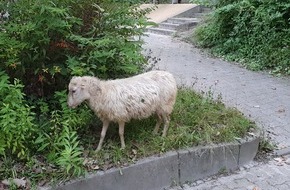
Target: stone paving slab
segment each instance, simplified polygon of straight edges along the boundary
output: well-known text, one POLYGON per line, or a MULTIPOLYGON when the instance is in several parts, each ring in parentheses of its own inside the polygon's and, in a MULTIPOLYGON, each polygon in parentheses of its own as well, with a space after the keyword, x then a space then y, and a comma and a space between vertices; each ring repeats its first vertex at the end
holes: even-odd
POLYGON ((289 156, 284 158, 289 161, 285 162, 278 162, 273 160, 266 164, 254 162, 244 167, 241 167, 239 171, 234 173, 229 176, 222 175, 209 178, 197 181, 193 183, 183 184, 184 185, 169 188, 166 190, 210 190, 214 189, 227 190, 290 190, 290 173, 289 156))
MULTIPOLYGON (((255 121, 259 127, 261 127, 274 143, 276 143, 281 155, 288 152, 290 147, 290 78, 286 77, 282 78, 275 77, 263 72, 252 72, 232 63, 229 63, 217 58, 212 58, 191 45, 174 38, 152 34, 144 38, 147 43, 144 47, 152 51, 151 56, 161 59, 154 68, 172 72, 180 85, 188 86, 201 93, 207 93, 210 91, 214 98, 220 96, 227 107, 234 107, 244 113, 244 115, 255 121)), ((210 190, 214 189, 233 190, 290 190, 290 165, 289 156, 284 157, 280 157, 267 163, 261 163, 255 162, 245 167, 240 168, 240 171, 228 176, 216 176, 203 180, 199 180, 193 183, 170 188, 167 190, 210 190)))
POLYGON ((147 37, 143 37, 146 43, 143 47, 152 50, 152 57, 156 57, 162 59, 156 64, 155 68, 172 72, 180 85, 190 86, 197 91, 206 93, 211 91, 214 97, 222 96, 223 101, 227 106, 236 108, 243 112, 248 117, 254 120, 259 126, 268 131, 271 138, 275 139, 275 142, 281 147, 290 147, 290 118, 289 114, 290 110, 290 78, 278 78, 262 72, 253 72, 234 64, 229 63, 217 58, 211 58, 189 44, 167 36, 157 35, 152 34, 147 37))

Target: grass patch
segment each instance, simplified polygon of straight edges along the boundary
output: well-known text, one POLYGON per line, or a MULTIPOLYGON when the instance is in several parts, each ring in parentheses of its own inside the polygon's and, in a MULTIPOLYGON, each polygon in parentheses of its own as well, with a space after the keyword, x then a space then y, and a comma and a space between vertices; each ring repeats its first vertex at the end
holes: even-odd
POLYGON ((118 133, 118 127, 115 123, 109 127, 102 150, 95 154, 95 150, 98 142, 101 129, 100 125, 94 132, 90 131, 81 138, 94 139, 94 142, 82 144, 87 152, 86 165, 89 170, 99 169, 104 170, 114 166, 119 167, 125 166, 141 158, 153 155, 158 155, 168 151, 178 149, 200 145, 206 145, 210 144, 235 141, 235 139, 244 137, 250 129, 254 128, 254 124, 235 109, 227 108, 219 101, 215 101, 210 98, 205 98, 189 89, 181 89, 178 93, 177 99, 173 113, 172 113, 170 126, 167 137, 161 137, 161 128, 159 136, 152 134, 156 121, 155 117, 151 117, 140 121, 136 120, 126 124, 125 129, 125 134, 126 150, 120 150, 120 141, 118 133))
MULTIPOLYGON (((205 98, 189 89, 179 89, 177 99, 173 113, 172 113, 170 126, 167 137, 161 137, 161 134, 157 135, 152 134, 156 121, 154 117, 139 121, 135 120, 125 125, 125 134, 126 150, 120 150, 120 142, 117 125, 113 124, 109 127, 103 148, 100 152, 96 153, 95 150, 98 143, 101 129, 101 123, 87 128, 79 132, 80 142, 83 152, 84 162, 83 164, 84 170, 89 172, 101 170, 106 170, 112 167, 121 167, 126 166, 144 157, 152 155, 158 155, 168 151, 182 148, 208 144, 234 141, 237 138, 244 137, 250 129, 255 128, 254 124, 235 109, 227 108, 219 101, 215 101, 210 98, 205 98)), ((0 160, 0 164, 1 178, 5 179, 11 176, 12 171, 15 177, 20 178, 24 176, 34 182, 43 184, 49 181, 55 180, 57 181, 62 180, 67 177, 51 164, 46 164, 44 158, 40 156, 29 163, 23 165, 7 158, 0 160)))

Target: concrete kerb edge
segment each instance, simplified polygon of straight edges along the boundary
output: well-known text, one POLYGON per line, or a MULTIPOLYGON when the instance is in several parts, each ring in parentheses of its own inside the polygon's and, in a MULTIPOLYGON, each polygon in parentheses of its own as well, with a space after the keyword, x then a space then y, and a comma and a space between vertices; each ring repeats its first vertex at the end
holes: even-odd
POLYGON ((233 171, 237 169, 241 166, 253 160, 258 150, 260 139, 260 133, 258 130, 254 136, 243 138, 239 142, 216 144, 218 145, 201 146, 168 152, 160 156, 152 156, 141 160, 130 166, 122 168, 115 168, 105 171, 101 171, 94 174, 91 174, 85 178, 72 181, 56 187, 40 187, 39 190, 49 190, 53 189, 62 190, 75 190, 79 189, 90 190, 96 189, 107 190, 113 189, 124 190, 130 189, 147 190, 159 190, 173 185, 182 184, 186 182, 191 182, 224 172, 229 171, 233 171))

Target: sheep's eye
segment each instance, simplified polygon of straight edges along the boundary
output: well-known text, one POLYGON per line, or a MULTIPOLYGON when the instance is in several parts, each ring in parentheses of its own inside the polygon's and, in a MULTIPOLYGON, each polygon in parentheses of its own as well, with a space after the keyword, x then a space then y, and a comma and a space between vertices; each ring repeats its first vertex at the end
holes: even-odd
POLYGON ((72 93, 75 93, 77 91, 75 90, 71 90, 72 93))

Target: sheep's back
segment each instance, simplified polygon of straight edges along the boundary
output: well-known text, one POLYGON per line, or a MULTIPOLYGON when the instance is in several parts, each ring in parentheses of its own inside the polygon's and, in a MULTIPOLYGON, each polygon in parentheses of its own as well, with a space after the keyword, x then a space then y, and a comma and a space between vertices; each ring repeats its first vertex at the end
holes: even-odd
POLYGON ((133 118, 138 119, 149 117, 153 113, 154 113, 159 105, 160 99, 160 89, 157 84, 157 83, 151 80, 145 79, 142 81, 137 81, 122 83, 116 83, 112 85, 110 91, 107 91, 106 98, 103 104, 103 112, 108 113, 107 117, 111 120, 117 121, 119 120, 128 121, 133 118))
POLYGON ((133 118, 138 119, 146 118, 161 109, 172 109, 173 105, 175 101, 176 91, 176 84, 174 79, 172 75, 166 72, 160 71, 154 71, 146 73, 134 77, 109 81, 106 82, 106 92, 101 106, 98 115, 106 118, 113 121, 128 121, 133 118), (171 101, 169 108, 167 108, 170 101, 171 101), (175 99, 171 100, 168 99, 175 99))

